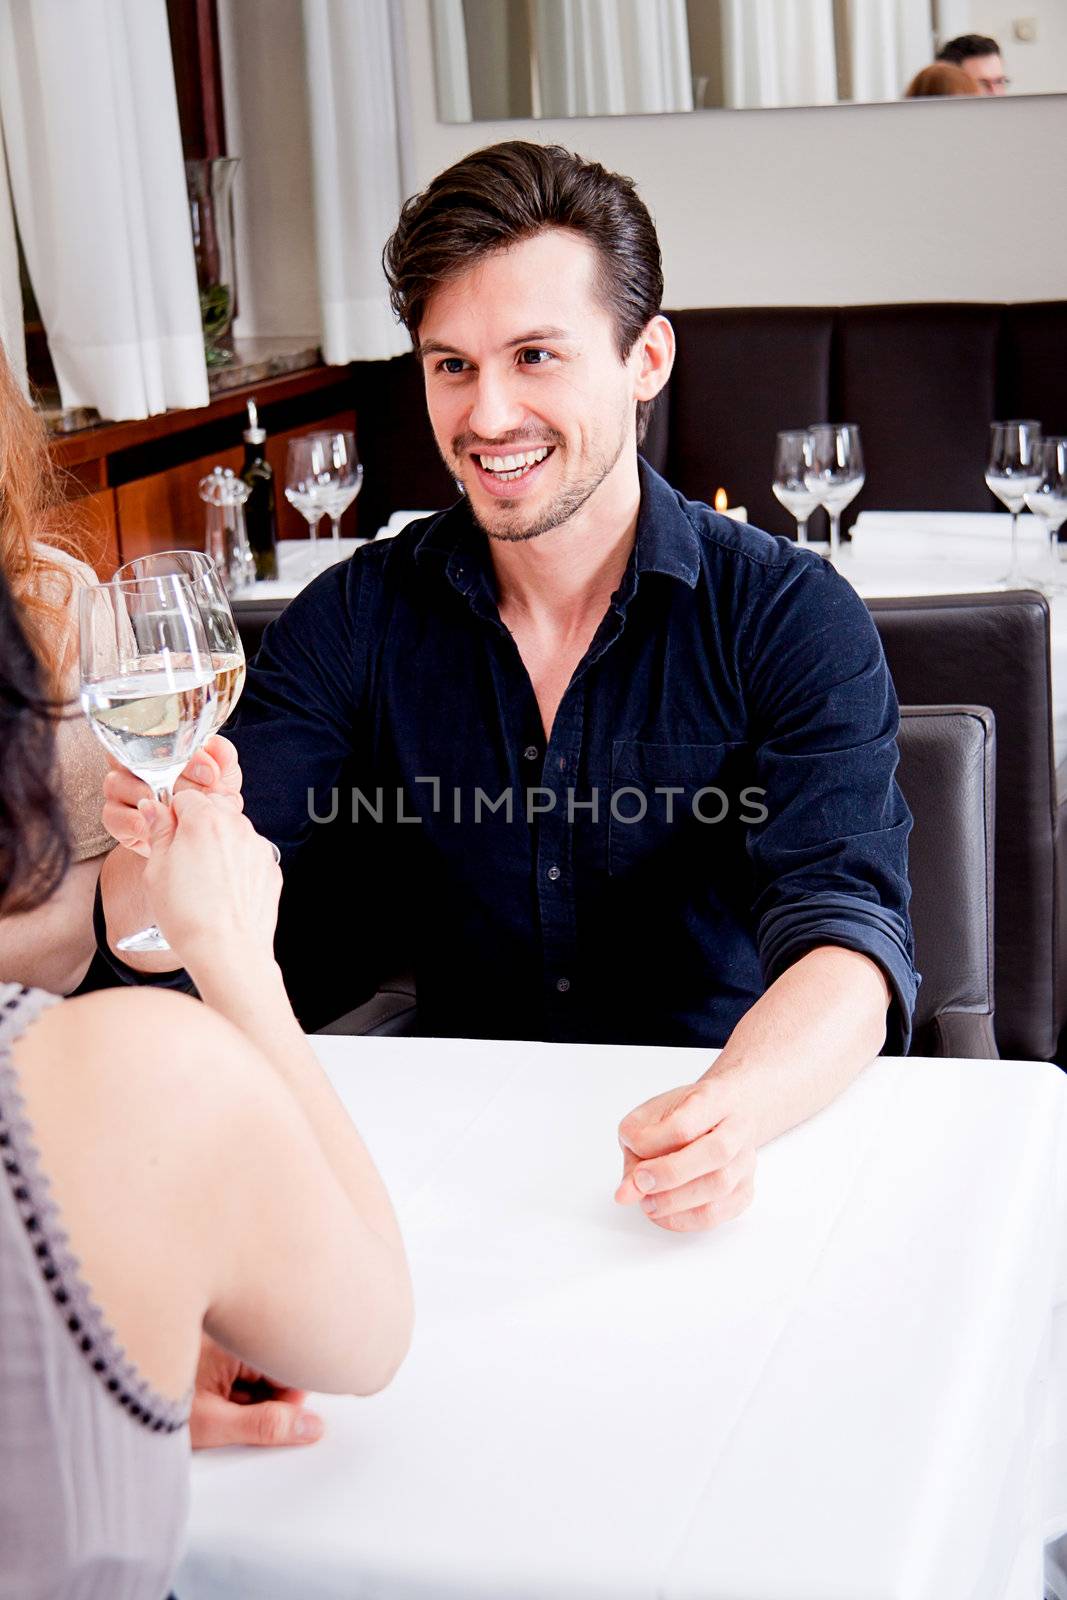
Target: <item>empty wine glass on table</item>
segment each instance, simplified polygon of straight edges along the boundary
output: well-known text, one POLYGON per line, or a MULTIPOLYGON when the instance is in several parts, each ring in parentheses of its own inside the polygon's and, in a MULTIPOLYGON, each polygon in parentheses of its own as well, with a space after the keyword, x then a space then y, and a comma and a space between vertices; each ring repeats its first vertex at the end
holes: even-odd
POLYGON ((1067 546, 1060 546, 1059 531, 1067 520, 1067 436, 1051 436, 1040 439, 1035 455, 1036 464, 1042 474, 1037 487, 1025 494, 1025 503, 1030 512, 1041 520, 1049 537, 1049 570, 1047 578, 1037 580, 1041 588, 1049 594, 1067 591, 1067 568, 1063 565, 1067 556, 1067 546))
POLYGON ((815 498, 828 512, 830 524, 829 561, 836 562, 839 552, 841 514, 861 490, 865 481, 865 474, 859 428, 852 424, 820 424, 811 426, 812 465, 805 473, 805 485, 815 498))
POLYGON ((292 439, 288 443, 285 494, 286 499, 308 522, 311 545, 311 569, 316 572, 318 565, 317 537, 319 521, 329 512, 332 466, 332 459, 326 443, 327 435, 311 434, 292 439))
POLYGON ((347 429, 318 435, 325 442, 326 460, 324 475, 329 479, 324 485, 327 503, 327 513, 331 518, 334 553, 335 560, 339 557, 341 517, 358 495, 363 482, 363 468, 359 461, 353 433, 347 429))
POLYGON ((212 733, 220 731, 234 709, 244 686, 246 663, 244 648, 223 583, 212 558, 201 552, 190 550, 173 550, 136 558, 119 569, 115 575, 116 580, 151 578, 177 573, 188 578, 201 615, 216 677, 216 706, 212 733))
MULTIPOLYGON (((156 577, 113 582, 83 589, 79 597, 79 640, 82 707, 96 736, 111 756, 146 783, 159 803, 170 805, 178 776, 214 730, 217 698, 216 675, 201 613, 187 575, 173 573, 156 577)), ((170 945, 154 925, 119 941, 118 949, 138 952, 168 950, 170 945)))
POLYGON ((1019 563, 1018 536, 1018 517, 1026 502, 1026 497, 1037 489, 1041 481, 1041 472, 1038 462, 1038 451, 1041 435, 1041 425, 1033 419, 991 423, 990 453, 985 475, 985 483, 1011 514, 1011 553, 1008 573, 995 583, 994 587, 1010 589, 1026 586, 1019 563))
POLYGON ((817 498, 807 487, 806 476, 812 469, 812 439, 807 429, 778 431, 774 469, 773 494, 797 522, 797 544, 806 546, 808 519, 819 503, 817 498))

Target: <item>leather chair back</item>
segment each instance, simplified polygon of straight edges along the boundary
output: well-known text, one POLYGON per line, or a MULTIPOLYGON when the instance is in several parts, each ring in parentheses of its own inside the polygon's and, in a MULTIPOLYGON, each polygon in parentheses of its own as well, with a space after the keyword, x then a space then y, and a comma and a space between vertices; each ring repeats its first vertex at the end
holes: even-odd
POLYGON ((994 719, 986 707, 928 706, 901 708, 898 782, 915 819, 908 854, 912 891, 911 912, 918 969, 922 975, 914 1022, 911 1054, 988 1058, 998 1056, 992 1025, 993 1003, 994 719))
POLYGON ((868 605, 878 628, 899 699, 903 704, 982 705, 991 708, 996 722, 997 824, 995 848, 996 919, 995 923, 996 1037, 1002 1058, 1051 1059, 1064 1018, 1064 984, 1057 968, 1059 929, 1056 883, 1058 844, 1053 767, 1048 606, 1042 595, 1020 592, 871 600, 868 605))

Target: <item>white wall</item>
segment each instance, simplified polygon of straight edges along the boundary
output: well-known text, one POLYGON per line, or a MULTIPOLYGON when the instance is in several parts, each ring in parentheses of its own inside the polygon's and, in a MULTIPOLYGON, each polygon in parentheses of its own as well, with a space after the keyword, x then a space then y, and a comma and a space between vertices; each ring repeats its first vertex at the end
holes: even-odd
MULTIPOLYGON (((668 306, 885 303, 915 300, 1030 300, 1067 298, 1062 219, 1067 212, 1067 98, 931 101, 887 105, 459 125, 438 123, 428 0, 394 0, 404 6, 411 70, 412 162, 417 187, 471 149, 506 137, 557 140, 634 177, 656 220, 663 248, 668 306)), ((308 333, 318 328, 300 0, 224 0, 220 6, 230 151, 243 157, 238 183, 240 333, 308 333)))

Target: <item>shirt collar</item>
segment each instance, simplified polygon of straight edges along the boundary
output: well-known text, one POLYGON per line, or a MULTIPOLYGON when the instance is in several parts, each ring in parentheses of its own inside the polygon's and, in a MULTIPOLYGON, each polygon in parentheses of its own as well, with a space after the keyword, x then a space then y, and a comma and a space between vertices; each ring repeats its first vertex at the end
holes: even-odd
MULTIPOLYGON (((700 548, 697 533, 687 514, 684 500, 639 456, 638 464, 641 493, 634 553, 630 568, 635 582, 646 572, 654 571, 677 579, 694 589, 700 572, 700 548)), ((468 594, 482 576, 492 583, 486 538, 475 526, 465 497, 432 519, 419 540, 414 553, 420 565, 436 560, 456 588, 468 594)))

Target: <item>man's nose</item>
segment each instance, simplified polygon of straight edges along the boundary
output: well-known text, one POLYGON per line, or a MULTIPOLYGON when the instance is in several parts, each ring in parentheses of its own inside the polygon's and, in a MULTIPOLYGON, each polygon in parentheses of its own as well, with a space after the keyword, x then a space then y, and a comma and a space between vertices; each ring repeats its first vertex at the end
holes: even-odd
POLYGON ((522 426, 525 419, 525 411, 511 381, 505 375, 488 373, 484 369, 477 374, 477 385, 468 421, 468 430, 484 442, 491 442, 522 426))

